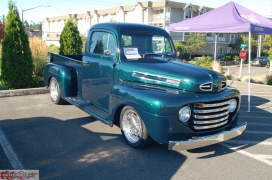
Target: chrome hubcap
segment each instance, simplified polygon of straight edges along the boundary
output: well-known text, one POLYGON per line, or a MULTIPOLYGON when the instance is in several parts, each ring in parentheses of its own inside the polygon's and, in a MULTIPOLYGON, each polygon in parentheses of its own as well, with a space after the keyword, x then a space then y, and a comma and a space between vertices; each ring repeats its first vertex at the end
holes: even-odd
POLYGON ((129 110, 125 112, 123 117, 122 124, 124 134, 128 140, 132 143, 135 143, 139 141, 141 137, 142 131, 141 121, 138 115, 133 110, 129 110))
POLYGON ((50 95, 53 101, 56 101, 58 97, 58 84, 56 80, 52 80, 50 86, 50 95))

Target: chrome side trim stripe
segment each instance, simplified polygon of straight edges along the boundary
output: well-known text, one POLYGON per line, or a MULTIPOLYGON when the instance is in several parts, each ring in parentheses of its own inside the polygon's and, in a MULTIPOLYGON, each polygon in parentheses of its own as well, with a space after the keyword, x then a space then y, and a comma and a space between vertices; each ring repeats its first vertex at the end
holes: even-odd
POLYGON ((151 74, 142 72, 134 71, 133 72, 132 76, 135 77, 145 80, 147 80, 155 82, 159 84, 168 84, 176 86, 179 86, 180 84, 180 79, 158 75, 151 74))

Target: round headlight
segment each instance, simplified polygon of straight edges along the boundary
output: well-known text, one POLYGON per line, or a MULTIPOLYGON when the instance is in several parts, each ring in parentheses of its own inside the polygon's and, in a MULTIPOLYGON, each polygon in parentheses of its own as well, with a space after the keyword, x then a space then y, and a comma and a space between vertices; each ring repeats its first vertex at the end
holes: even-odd
POLYGON ((230 104, 229 110, 230 112, 234 112, 236 110, 237 106, 237 101, 235 99, 231 99, 230 104))
POLYGON ((181 108, 179 112, 179 119, 181 122, 185 122, 188 121, 191 115, 191 111, 190 107, 186 106, 182 108, 181 108))

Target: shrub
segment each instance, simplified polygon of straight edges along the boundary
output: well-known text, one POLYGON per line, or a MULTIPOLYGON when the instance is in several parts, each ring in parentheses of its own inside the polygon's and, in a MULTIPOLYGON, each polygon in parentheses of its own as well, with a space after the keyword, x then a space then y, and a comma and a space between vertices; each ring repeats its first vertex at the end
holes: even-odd
POLYGON ((82 42, 79 32, 75 23, 74 23, 72 18, 68 18, 67 20, 60 36, 60 49, 59 54, 67 55, 68 54, 82 54, 82 42))
POLYGON ((34 76, 33 80, 34 78, 33 82, 34 80, 34 87, 43 87, 44 85, 44 77, 38 76, 34 76))
POLYGON ((178 59, 182 59, 183 57, 183 53, 185 49, 185 48, 184 44, 183 44, 178 41, 174 41, 174 45, 177 52, 178 50, 179 54, 178 59))
POLYGON ((48 51, 49 49, 45 42, 41 41, 42 40, 38 37, 34 37, 30 38, 30 47, 32 54, 34 66, 34 68, 33 72, 34 76, 44 77, 44 67, 46 64, 47 63, 46 60, 48 56, 48 51))
POLYGON ((240 61, 240 57, 237 55, 236 55, 233 57, 234 61, 239 63, 240 61))
POLYGON ((218 61, 213 61, 212 64, 212 69, 217 72, 222 73, 223 72, 223 68, 222 67, 218 61))
POLYGON ((264 67, 269 68, 270 68, 270 62, 267 62, 266 66, 264 67))
POLYGON ((233 73, 229 74, 225 75, 225 76, 228 80, 241 81, 241 79, 233 73))
POLYGON ((14 2, 10 0, 8 5, 9 11, 5 23, 5 30, 4 39, 2 43, 2 57, 1 74, 1 78, 6 88, 9 89, 28 88, 33 86, 33 77, 32 79, 34 65, 33 64, 32 57, 27 34, 25 32, 25 28, 19 17, 19 13, 17 8, 14 2))
POLYGON ((233 53, 229 53, 219 59, 222 61, 229 61, 236 60, 238 56, 238 60, 239 58, 239 56, 237 54, 233 53))
POLYGON ((205 56, 207 57, 203 56, 200 58, 196 58, 196 62, 195 65, 196 65, 210 69, 212 69, 213 65, 212 64, 212 58, 209 56, 205 56))
POLYGON ((265 79, 264 80, 264 84, 267 85, 272 85, 272 75, 270 74, 271 75, 266 75, 265 79))
POLYGON ((54 54, 59 54, 59 47, 53 44, 50 44, 49 47, 49 52, 56 53, 54 54))
POLYGON ((188 60, 190 59, 190 53, 183 52, 185 53, 182 54, 182 58, 188 60))

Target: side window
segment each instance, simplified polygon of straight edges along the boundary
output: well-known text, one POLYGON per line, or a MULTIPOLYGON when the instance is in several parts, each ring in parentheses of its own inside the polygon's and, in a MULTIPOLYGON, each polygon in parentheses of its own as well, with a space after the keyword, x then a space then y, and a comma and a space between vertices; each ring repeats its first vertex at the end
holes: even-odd
POLYGON ((105 32, 94 32, 91 37, 90 42, 89 52, 91 53, 107 55, 114 55, 117 51, 116 42, 112 34, 105 32))

